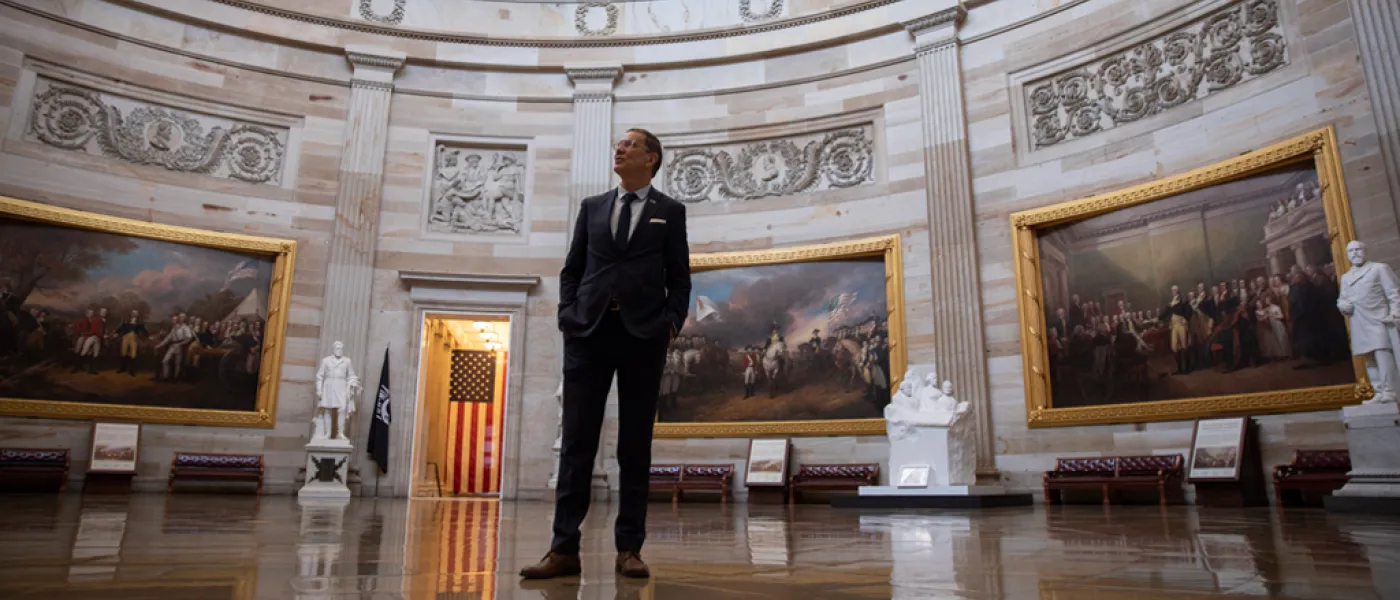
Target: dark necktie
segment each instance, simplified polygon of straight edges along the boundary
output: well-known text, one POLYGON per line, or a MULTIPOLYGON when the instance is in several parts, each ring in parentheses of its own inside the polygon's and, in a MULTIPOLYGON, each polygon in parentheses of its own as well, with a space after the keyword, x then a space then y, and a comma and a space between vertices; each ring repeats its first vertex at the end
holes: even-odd
POLYGON ((629 193, 621 197, 622 206, 615 234, 615 242, 621 248, 626 248, 628 241, 632 217, 632 202, 638 198, 635 194, 629 193))

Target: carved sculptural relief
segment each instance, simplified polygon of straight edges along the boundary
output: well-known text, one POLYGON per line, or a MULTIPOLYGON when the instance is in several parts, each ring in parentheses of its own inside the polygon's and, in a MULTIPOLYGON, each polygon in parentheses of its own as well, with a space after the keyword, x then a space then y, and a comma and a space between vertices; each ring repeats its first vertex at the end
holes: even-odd
POLYGON ((1280 21, 1278 0, 1243 0, 1162 35, 1102 58, 1028 82, 1024 85, 1026 122, 1033 150, 1084 137, 1154 115, 1169 109, 1214 94, 1288 65, 1286 42, 1280 21))
POLYGON ((435 161, 430 192, 426 227, 428 232, 458 234, 517 235, 523 231, 525 206, 526 150, 480 149, 439 143, 435 148, 435 161))
POLYGON ((665 178, 668 191, 683 202, 726 202, 858 186, 874 182, 874 155, 872 126, 868 124, 829 132, 715 147, 678 149, 666 168, 665 178))
POLYGON ((280 185, 285 158, 288 130, 226 119, 143 102, 41 77, 36 84, 29 125, 24 139, 59 148, 115 158, 138 164, 159 166, 169 170, 196 173, 261 184, 280 185))

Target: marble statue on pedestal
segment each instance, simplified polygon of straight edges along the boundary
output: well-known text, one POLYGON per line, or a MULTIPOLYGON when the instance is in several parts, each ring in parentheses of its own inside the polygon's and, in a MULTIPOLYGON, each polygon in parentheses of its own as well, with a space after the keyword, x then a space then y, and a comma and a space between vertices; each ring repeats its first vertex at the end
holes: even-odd
POLYGON ((351 360, 343 355, 344 347, 342 342, 336 341, 333 345, 333 356, 323 357, 316 375, 315 390, 318 399, 312 441, 332 439, 336 441, 348 442, 346 435, 346 426, 356 407, 355 400, 361 389, 361 384, 352 367, 351 360), (334 438, 331 428, 334 413, 334 438))
POLYGON ((1341 276, 1337 308, 1350 318, 1350 340, 1354 356, 1365 356, 1366 366, 1375 394, 1367 403, 1396 403, 1396 386, 1400 371, 1396 353, 1400 350, 1400 336, 1397 332, 1397 321, 1400 317, 1400 282, 1388 264, 1366 261, 1366 245, 1359 241, 1351 241, 1346 248, 1347 256, 1353 267, 1341 276))
POLYGON ((558 423, 556 427, 556 438, 553 443, 552 447, 553 459, 553 465, 548 484, 548 489, 557 489, 559 460, 562 444, 563 397, 563 382, 562 379, 554 395, 554 398, 558 407, 558 423))
POLYGON ((953 398, 951 381, 938 386, 936 370, 931 367, 921 382, 916 367, 911 366, 906 372, 897 392, 885 409, 886 425, 891 447, 890 451, 889 472, 891 478, 899 477, 902 467, 909 465, 927 465, 930 469, 929 483, 939 486, 972 485, 975 481, 975 430, 970 425, 970 404, 953 398))

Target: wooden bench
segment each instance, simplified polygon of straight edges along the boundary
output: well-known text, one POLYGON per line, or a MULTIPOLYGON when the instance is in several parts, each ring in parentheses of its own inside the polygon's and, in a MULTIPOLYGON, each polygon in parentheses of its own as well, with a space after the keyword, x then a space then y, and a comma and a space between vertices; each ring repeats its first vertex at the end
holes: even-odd
POLYGON ((879 477, 879 464, 813 464, 801 466, 798 472, 789 478, 789 505, 797 503, 799 492, 803 490, 840 491, 856 491, 860 486, 877 485, 879 477))
POLYGON ((683 466, 678 464, 650 465, 649 484, 649 492, 666 492, 670 494, 673 502, 678 501, 679 484, 683 466))
POLYGON ((2 489, 16 491, 51 491, 62 492, 66 487, 70 463, 70 454, 68 449, 36 448, 0 448, 0 485, 2 489))
POLYGON ((1167 505, 1169 495, 1176 503, 1184 503, 1184 490, 1181 485, 1184 459, 1181 454, 1113 457, 1068 458, 1057 458, 1055 470, 1046 472, 1043 477, 1046 504, 1060 503, 1060 491, 1066 489, 1095 489, 1100 491, 1105 505, 1110 504, 1110 491, 1127 488, 1155 488, 1158 492, 1160 504, 1167 505))
POLYGON ((722 502, 726 502, 731 492, 734 464, 708 464, 706 465, 683 465, 674 493, 674 499, 679 502, 685 490, 711 490, 720 492, 722 502))
POLYGON ((1299 505, 1306 504, 1305 493, 1329 494, 1348 483, 1351 466, 1348 449, 1332 449, 1330 450, 1297 450, 1291 463, 1274 467, 1273 476, 1276 503, 1281 507, 1285 506, 1285 497, 1293 495, 1284 492, 1298 492, 1299 505))
POLYGON ((172 492, 176 479, 191 480, 214 481, 251 482, 257 484, 256 493, 261 494, 263 483, 263 455, 249 455, 176 452, 173 457, 168 482, 168 492, 172 492))

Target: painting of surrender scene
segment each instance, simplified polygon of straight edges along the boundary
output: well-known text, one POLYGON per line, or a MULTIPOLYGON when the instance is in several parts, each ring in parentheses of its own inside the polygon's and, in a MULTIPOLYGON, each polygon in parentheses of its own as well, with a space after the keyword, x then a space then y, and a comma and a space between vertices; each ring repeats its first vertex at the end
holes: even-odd
POLYGON ((671 344, 664 371, 658 413, 658 423, 721 423, 879 418, 890 399, 889 384, 891 339, 887 317, 886 263, 879 256, 826 261, 739 266, 693 273, 693 301, 684 328, 671 344))
POLYGON ((0 216, 0 398, 185 409, 254 411, 275 256, 249 254, 0 216))
POLYGON ((1327 236, 1328 222, 1315 165, 1310 160, 1038 231, 1053 407, 1061 408, 1256 393, 1352 383, 1356 380, 1344 319, 1337 309, 1338 275, 1327 236))

